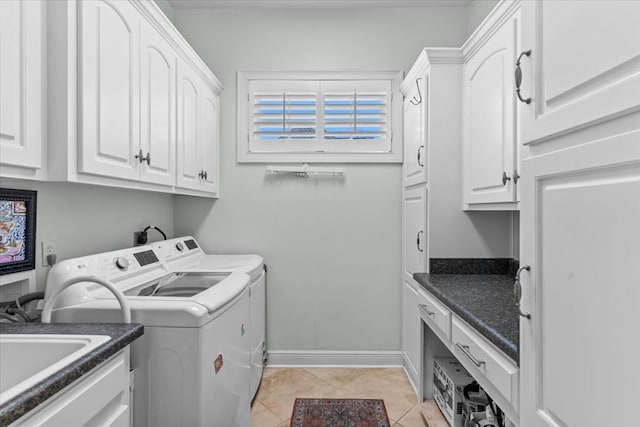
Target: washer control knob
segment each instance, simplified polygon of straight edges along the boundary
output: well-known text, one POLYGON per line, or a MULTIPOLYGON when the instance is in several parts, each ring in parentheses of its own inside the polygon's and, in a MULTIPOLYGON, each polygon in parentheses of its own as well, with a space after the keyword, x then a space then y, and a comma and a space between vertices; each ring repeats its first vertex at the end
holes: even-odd
POLYGON ((184 247, 183 243, 179 242, 175 244, 175 246, 178 251, 182 252, 184 249, 184 247))
POLYGON ((123 271, 128 269, 129 265, 129 261, 126 258, 122 257, 118 257, 114 259, 114 263, 118 269, 123 270, 123 271))

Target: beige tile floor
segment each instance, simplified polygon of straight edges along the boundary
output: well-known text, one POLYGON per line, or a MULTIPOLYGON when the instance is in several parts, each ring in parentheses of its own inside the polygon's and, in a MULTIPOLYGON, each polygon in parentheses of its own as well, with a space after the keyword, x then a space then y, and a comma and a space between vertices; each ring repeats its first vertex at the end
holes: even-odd
MULTIPOLYGON (((431 416, 428 425, 423 417, 412 388, 402 368, 266 368, 261 385, 252 407, 252 427, 288 427, 294 403, 296 397, 317 398, 375 398, 384 400, 391 425, 397 427, 448 427, 447 422, 431 421, 431 416)), ((435 415, 441 416, 435 407, 435 415)))

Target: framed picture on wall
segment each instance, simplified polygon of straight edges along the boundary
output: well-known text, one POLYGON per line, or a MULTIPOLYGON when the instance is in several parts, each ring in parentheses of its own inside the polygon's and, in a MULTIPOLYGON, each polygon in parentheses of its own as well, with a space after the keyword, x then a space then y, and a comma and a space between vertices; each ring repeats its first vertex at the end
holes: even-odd
POLYGON ((37 198, 37 191, 20 190, 0 188, 0 275, 35 269, 35 249, 37 198))

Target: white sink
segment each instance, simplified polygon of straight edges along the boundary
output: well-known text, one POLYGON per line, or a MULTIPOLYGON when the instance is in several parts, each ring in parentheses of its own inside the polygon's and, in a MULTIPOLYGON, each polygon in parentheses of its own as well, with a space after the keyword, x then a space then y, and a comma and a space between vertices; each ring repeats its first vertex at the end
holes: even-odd
POLYGON ((33 386, 109 340, 110 336, 102 335, 54 335, 34 334, 16 335, 9 334, 0 336, 0 405, 33 386))

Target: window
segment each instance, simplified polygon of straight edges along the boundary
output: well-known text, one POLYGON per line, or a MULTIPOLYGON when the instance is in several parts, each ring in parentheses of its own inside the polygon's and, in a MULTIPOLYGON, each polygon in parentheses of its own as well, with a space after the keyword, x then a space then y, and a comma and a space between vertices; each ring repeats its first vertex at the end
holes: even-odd
POLYGON ((238 162, 401 162, 401 130, 397 130, 401 122, 402 104, 398 89, 402 73, 296 73, 238 72, 238 162))

